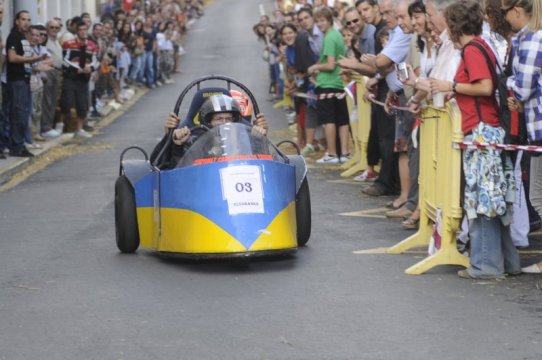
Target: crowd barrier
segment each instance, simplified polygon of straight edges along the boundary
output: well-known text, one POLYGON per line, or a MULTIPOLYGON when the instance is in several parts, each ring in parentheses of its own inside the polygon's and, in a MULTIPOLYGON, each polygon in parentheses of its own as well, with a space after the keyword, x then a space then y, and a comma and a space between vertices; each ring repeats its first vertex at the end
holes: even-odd
MULTIPOLYGON (((365 85, 367 78, 360 75, 353 75, 352 78, 356 83, 357 113, 357 121, 350 121, 351 129, 354 147, 352 157, 349 161, 341 165, 340 169, 344 170, 340 175, 343 177, 349 177, 367 168, 367 148, 371 123, 371 103, 363 99, 363 95, 365 91, 365 85)), ((352 101, 348 101, 349 105, 349 111, 351 111, 353 107, 352 101)))
POLYGON ((462 142, 463 136, 461 129, 461 114, 455 100, 450 100, 444 109, 428 107, 422 111, 420 130, 420 152, 419 195, 420 219, 418 232, 388 249, 387 254, 399 254, 415 247, 428 247, 431 239, 435 232, 435 224, 440 220, 440 247, 431 255, 404 271, 408 274, 421 274, 436 266, 443 265, 459 265, 469 267, 469 259, 457 251, 456 234, 459 229, 462 216, 461 200, 461 150, 452 145, 462 142))
MULTIPOLYGON (((419 131, 420 137, 419 146, 420 150, 419 195, 420 214, 419 231, 387 250, 387 254, 400 254, 416 247, 428 248, 432 237, 437 236, 436 228, 438 224, 438 247, 427 257, 404 271, 408 274, 421 274, 438 265, 452 265, 469 266, 469 258, 458 252, 456 241, 456 234, 459 229, 463 213, 460 202, 461 196, 461 149, 453 144, 462 143, 463 137, 461 129, 461 113, 455 100, 450 100, 445 108, 426 107, 422 112, 419 131)), ((351 123, 355 152, 352 160, 342 165, 342 176, 347 177, 367 168, 367 147, 371 121, 371 103, 363 99, 367 77, 355 76, 357 91, 357 99, 358 121, 351 123)))

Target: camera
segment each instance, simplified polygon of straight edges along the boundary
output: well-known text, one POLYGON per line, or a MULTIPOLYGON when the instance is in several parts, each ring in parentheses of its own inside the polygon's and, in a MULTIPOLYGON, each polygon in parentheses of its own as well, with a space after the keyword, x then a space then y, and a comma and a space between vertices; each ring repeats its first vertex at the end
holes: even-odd
POLYGON ((397 76, 400 81, 404 81, 408 80, 409 76, 409 71, 406 63, 404 62, 399 63, 395 64, 395 67, 397 72, 397 76))

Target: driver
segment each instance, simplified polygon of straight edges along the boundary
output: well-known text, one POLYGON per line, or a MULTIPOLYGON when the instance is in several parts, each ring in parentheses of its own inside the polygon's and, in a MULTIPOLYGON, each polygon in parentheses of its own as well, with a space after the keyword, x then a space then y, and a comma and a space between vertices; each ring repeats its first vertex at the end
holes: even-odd
MULTIPOLYGON (((241 122, 242 110, 238 102, 231 97, 223 94, 219 94, 211 96, 205 100, 201 107, 199 117, 201 124, 209 128, 232 122, 241 122)), ((203 130, 191 132, 188 127, 177 128, 180 121, 178 116, 171 112, 165 122, 165 128, 166 132, 170 129, 175 129, 172 134, 173 145, 169 148, 160 168, 167 169, 173 168, 188 149, 202 134, 203 130)), ((256 118, 252 130, 253 134, 263 136, 267 135, 268 125, 263 113, 256 114, 256 118)), ((151 156, 151 160, 158 152, 163 145, 163 140, 157 146, 151 156)))

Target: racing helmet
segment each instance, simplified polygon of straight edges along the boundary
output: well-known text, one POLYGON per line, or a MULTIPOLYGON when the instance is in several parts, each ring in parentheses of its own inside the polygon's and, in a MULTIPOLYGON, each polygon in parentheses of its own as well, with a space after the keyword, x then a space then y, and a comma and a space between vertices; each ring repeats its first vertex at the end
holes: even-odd
POLYGON ((248 96, 242 92, 234 89, 233 88, 230 92, 231 97, 238 102, 239 105, 241 110, 241 116, 246 118, 250 118, 252 116, 253 108, 248 96))
POLYGON ((208 125, 210 124, 212 116, 215 113, 230 112, 233 116, 233 122, 237 122, 240 120, 241 110, 238 102, 231 97, 223 94, 219 94, 217 95, 213 95, 207 98, 203 103, 200 110, 200 120, 203 124, 208 125))

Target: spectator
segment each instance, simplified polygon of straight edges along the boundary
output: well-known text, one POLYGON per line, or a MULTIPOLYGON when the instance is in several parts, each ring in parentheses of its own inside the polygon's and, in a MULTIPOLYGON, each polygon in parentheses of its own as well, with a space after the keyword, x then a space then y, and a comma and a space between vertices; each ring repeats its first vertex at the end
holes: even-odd
POLYGON ((174 48, 172 40, 173 36, 173 23, 167 21, 164 31, 157 34, 157 45, 159 52, 160 66, 162 77, 163 82, 166 84, 171 84, 175 82, 172 78, 172 74, 174 69, 174 48))
POLYGON ((132 59, 131 63, 132 65, 130 72, 129 78, 131 82, 136 82, 136 81, 140 84, 144 84, 144 79, 143 81, 145 67, 144 65, 145 45, 143 35, 143 21, 137 20, 134 27, 134 33, 133 33, 135 40, 131 49, 132 59))
POLYGON ((266 37, 266 48, 269 54, 268 61, 270 81, 269 92, 271 96, 271 100, 274 100, 278 98, 282 98, 280 72, 280 68, 277 59, 279 55, 279 48, 278 50, 279 40, 277 34, 277 29, 273 25, 269 25, 265 27, 266 37))
POLYGON ((156 34, 153 29, 152 19, 148 18, 145 22, 142 32, 142 36, 144 40, 144 45, 145 49, 144 56, 144 70, 146 81, 147 86, 150 88, 155 88, 154 65, 154 54, 156 50, 156 34))
POLYGON ((32 97, 32 108, 30 128, 31 132, 30 136, 26 136, 27 140, 27 147, 32 148, 42 148, 39 144, 33 142, 33 140, 38 141, 43 141, 46 139, 40 135, 42 111, 43 91, 43 83, 47 76, 47 72, 52 68, 52 62, 51 57, 45 45, 47 41, 47 33, 44 25, 31 25, 28 38, 30 42, 32 51, 34 54, 42 56, 44 60, 37 62, 32 65, 32 72, 30 80, 30 84, 32 97))
POLYGON ((56 109, 58 101, 58 96, 61 91, 62 52, 62 48, 58 40, 58 35, 60 28, 58 21, 54 20, 47 21, 47 41, 46 46, 52 60, 52 67, 47 73, 47 79, 44 84, 42 109, 41 128, 41 136, 48 138, 53 138, 59 136, 61 133, 54 128, 54 121, 56 109))
MULTIPOLYGON (((3 81, 0 90, 0 159, 6 159, 4 152, 5 150, 9 149, 9 131, 8 120, 4 111, 4 102, 2 96, 7 98, 7 94, 3 94, 3 81)), ((4 53, 5 51, 5 45, 3 39, 1 27, 3 20, 4 5, 0 2, 0 73, 4 73, 5 59, 4 53)))
MULTIPOLYGON (((463 170, 465 175, 464 208, 469 219, 470 253, 470 268, 458 271, 458 275, 463 278, 493 278, 502 276, 506 273, 517 274, 521 272, 519 256, 510 236, 509 227, 504 225, 507 208, 506 198, 508 189, 513 189, 513 177, 505 174, 500 150, 488 150, 468 149, 463 151, 463 170)), ((454 92, 462 115, 462 129, 466 141, 476 141, 492 143, 503 143, 504 131, 500 126, 500 121, 492 76, 484 55, 475 43, 480 45, 492 60, 491 66, 496 66, 496 59, 490 47, 480 36, 482 32, 483 14, 479 4, 470 0, 461 0, 446 7, 445 16, 452 42, 462 47, 463 51, 462 59, 453 82, 446 80, 431 80, 432 92, 454 92)))
POLYGON ((63 46, 63 52, 64 66, 63 70, 64 80, 61 101, 61 107, 64 124, 70 115, 70 109, 75 102, 77 117, 76 129, 74 133, 74 137, 87 138, 93 136, 83 129, 88 111, 89 86, 90 74, 98 68, 99 64, 97 57, 98 50, 95 44, 91 41, 87 39, 87 26, 83 22, 77 23, 77 37, 64 43, 63 46))
POLYGON ((126 76, 129 70, 131 59, 127 46, 123 43, 119 41, 116 45, 117 55, 117 62, 116 60, 118 71, 118 81, 120 92, 120 97, 123 101, 125 98, 126 76))
POLYGON ((10 129, 11 141, 10 155, 18 157, 33 157, 34 155, 25 147, 24 142, 25 134, 28 129, 30 116, 32 107, 30 85, 31 64, 43 60, 43 56, 33 54, 26 36, 30 28, 31 18, 29 12, 23 10, 16 14, 14 26, 11 31, 6 41, 7 55, 7 78, 8 96, 11 102, 11 108, 9 113, 10 119, 10 129))
POLYGON ((71 19, 67 20, 67 25, 66 32, 63 33, 60 39, 60 43, 62 46, 64 42, 74 39, 76 37, 76 33, 77 25, 78 23, 83 22, 82 21, 81 17, 77 16, 76 16, 71 19))
POLYGON ((315 11, 315 20, 320 31, 325 34, 319 62, 310 66, 307 73, 316 75, 316 94, 318 98, 316 107, 319 124, 323 125, 327 144, 327 153, 316 162, 320 164, 333 164, 346 162, 350 155, 348 148, 349 144, 349 116, 340 72, 336 60, 346 55, 346 46, 340 33, 333 28, 333 14, 329 8, 323 7, 315 11), (341 151, 339 155, 336 142, 337 128, 339 136, 341 151))
MULTIPOLYGON (((310 8, 302 8, 297 13, 296 17, 301 29, 305 31, 308 36, 308 43, 313 56, 311 64, 313 64, 319 60, 323 41, 323 35, 322 33, 315 23, 312 11, 310 8)), ((305 148, 302 149, 302 155, 307 156, 315 152, 318 147, 316 137, 316 131, 318 127, 318 121, 316 111, 316 102, 312 101, 313 102, 308 102, 305 113, 304 132, 305 148)), ((314 85, 309 82, 306 87, 310 94, 314 93, 314 85)), ((304 52, 308 53, 308 49, 304 52)))
POLYGON ((312 10, 308 7, 304 7, 297 11, 297 19, 301 28, 309 33, 309 42, 312 50, 314 54, 318 57, 321 51, 324 36, 322 32, 316 24, 315 24, 312 10))
POLYGON ((375 54, 375 36, 376 28, 371 24, 366 24, 361 18, 356 8, 352 7, 346 10, 344 16, 346 28, 350 30, 354 34, 358 36, 359 40, 359 47, 362 54, 365 53, 375 54))
MULTIPOLYGON (((377 166, 380 160, 380 144, 379 127, 386 127, 388 116, 381 107, 373 104, 371 114, 371 125, 368 142, 367 151, 367 169, 353 179, 357 181, 374 181, 378 178, 378 174, 375 170, 375 166, 377 166), (380 122, 379 119, 386 119, 380 122)), ((386 23, 382 17, 378 3, 374 0, 358 0, 355 4, 356 8, 361 19, 367 24, 375 26, 374 39, 374 52, 364 52, 367 54, 376 54, 382 51, 383 47, 382 42, 377 39, 378 34, 381 34, 386 27, 386 23)), ((349 67, 367 76, 374 76, 377 70, 360 62, 350 62, 350 66, 338 61, 341 66, 349 67)), ((385 86, 384 80, 380 80, 380 87, 385 86)), ((379 80, 374 79, 369 82, 378 83, 379 80)))
MULTIPOLYGON (((508 99, 508 105, 512 111, 523 110, 526 123, 529 144, 541 146, 542 142, 542 133, 541 129, 542 117, 539 110, 542 102, 542 87, 540 83, 542 68, 539 63, 542 55, 542 3, 538 0, 526 0, 512 1, 504 0, 501 5, 506 20, 517 33, 512 40, 512 75, 508 80, 508 86, 513 92, 513 96, 508 99)), ((542 161, 540 157, 532 156, 530 167, 530 192, 529 196, 532 204, 538 215, 542 215, 542 161)), ((521 269, 526 273, 542 273, 542 261, 521 269)))
MULTIPOLYGON (((314 87, 310 80, 308 72, 308 68, 315 63, 315 57, 310 47, 308 39, 309 35, 305 30, 297 31, 297 28, 292 24, 284 24, 280 32, 283 40, 287 46, 286 50, 287 68, 292 80, 287 90, 290 94, 296 91, 305 93, 308 92, 314 93, 314 87)), ((304 156, 307 156, 315 152, 317 145, 314 139, 314 130, 317 126, 316 103, 299 97, 294 97, 294 102, 298 116, 298 140, 303 137, 301 132, 305 131, 305 146, 300 153, 304 156)))

